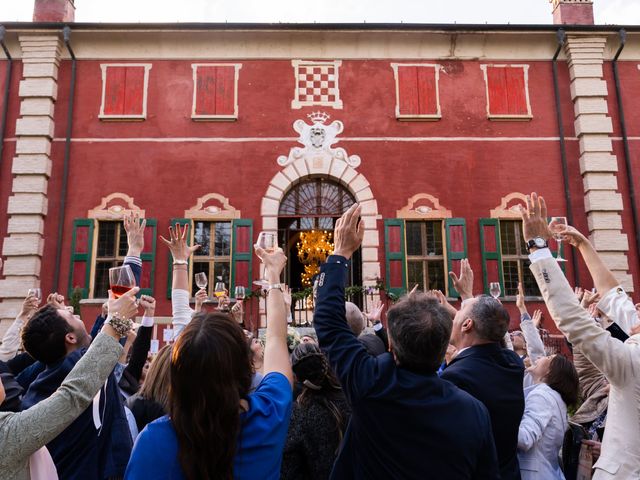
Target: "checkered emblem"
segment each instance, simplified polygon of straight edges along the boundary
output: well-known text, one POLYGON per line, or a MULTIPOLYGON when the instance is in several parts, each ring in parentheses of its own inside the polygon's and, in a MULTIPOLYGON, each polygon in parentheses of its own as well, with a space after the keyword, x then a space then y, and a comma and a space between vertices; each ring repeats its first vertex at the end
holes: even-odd
POLYGON ((292 108, 300 108, 304 106, 326 106, 341 109, 343 104, 339 96, 338 75, 338 71, 341 61, 325 62, 303 62, 294 60, 293 64, 295 72, 296 84, 295 97, 292 103, 292 108))

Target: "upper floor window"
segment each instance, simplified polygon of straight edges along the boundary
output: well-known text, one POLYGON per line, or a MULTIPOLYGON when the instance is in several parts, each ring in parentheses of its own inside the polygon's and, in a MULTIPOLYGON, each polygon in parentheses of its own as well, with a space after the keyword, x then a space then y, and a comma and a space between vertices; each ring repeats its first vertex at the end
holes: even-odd
POLYGON ((193 64, 194 87, 192 113, 192 120, 233 120, 238 118, 238 81, 241 64, 214 64, 193 64))
POLYGON ((99 118, 107 120, 145 120, 147 112, 147 100, 149 72, 152 64, 102 64, 102 98, 99 118))
POLYGON ((438 85, 440 66, 433 64, 401 64, 391 63, 394 72, 396 91, 396 118, 403 120, 438 120, 441 116, 438 85))
POLYGON ((340 109, 344 106, 340 98, 339 81, 339 68, 341 65, 341 61, 317 61, 293 60, 292 64, 294 68, 295 82, 295 90, 294 99, 291 104, 291 108, 295 109, 299 109, 306 106, 323 106, 340 109))
POLYGON ((481 65, 484 75, 486 89, 487 107, 487 114, 489 119, 502 120, 527 120, 532 118, 531 108, 528 89, 528 65, 481 65))
POLYGON ((434 289, 446 292, 445 258, 444 254, 445 246, 443 240, 443 221, 439 220, 431 221, 406 221, 405 227, 406 231, 406 252, 408 289, 412 289, 417 283, 419 289, 424 291, 434 289))
MULTIPOLYGON (((224 282, 226 288, 229 289, 230 283, 232 221, 222 221, 214 222, 193 220, 193 242, 202 246, 194 253, 193 260, 192 278, 198 273, 203 272, 207 275, 209 295, 213 295, 216 282, 224 282)), ((198 290, 197 285, 192 280, 192 292, 193 296, 198 290)))

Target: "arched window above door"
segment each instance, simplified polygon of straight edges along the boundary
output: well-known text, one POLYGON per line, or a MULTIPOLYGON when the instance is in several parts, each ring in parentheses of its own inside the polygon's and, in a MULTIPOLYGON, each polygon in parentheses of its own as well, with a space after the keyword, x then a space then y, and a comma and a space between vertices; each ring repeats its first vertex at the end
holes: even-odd
POLYGON ((310 178, 297 183, 283 198, 280 204, 279 211, 279 216, 284 217, 340 217, 355 201, 354 196, 343 186, 333 181, 322 178, 310 178))

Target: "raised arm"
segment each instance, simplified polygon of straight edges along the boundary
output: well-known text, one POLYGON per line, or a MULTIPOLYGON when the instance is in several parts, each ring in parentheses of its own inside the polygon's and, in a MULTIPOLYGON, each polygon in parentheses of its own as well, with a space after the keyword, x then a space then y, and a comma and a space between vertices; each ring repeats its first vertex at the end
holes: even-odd
POLYGON ((141 255, 144 248, 144 232, 146 225, 146 219, 141 219, 138 212, 131 212, 124 217, 123 222, 125 230, 127 234, 128 251, 124 261, 124 265, 129 265, 134 275, 137 285, 140 286, 142 267, 141 255))
MULTIPOLYGON (((105 324, 102 330, 85 354, 74 367, 60 387, 49 398, 22 412, 6 417, 0 425, 0 438, 12 440, 3 442, 3 450, 0 456, 0 471, 18 459, 25 459, 53 439, 66 428, 86 409, 113 369, 122 350, 119 340, 121 334, 109 324, 105 324)), ((134 288, 118 299, 110 298, 110 313, 117 316, 124 326, 136 313, 135 293, 139 290, 134 288)))
POLYGON ((129 375, 138 383, 142 375, 142 373, 149 351, 152 337, 156 302, 154 298, 143 294, 140 299, 140 306, 144 308, 144 314, 134 342, 131 348, 131 356, 125 371, 129 375))
POLYGON ((22 328, 37 309, 39 303, 37 298, 30 294, 23 302, 20 312, 3 337, 0 346, 0 361, 8 361, 15 357, 20 347, 21 335, 22 328))
MULTIPOLYGON (((532 263, 531 268, 552 318, 571 343, 581 349, 586 358, 605 374, 610 383, 624 383, 631 372, 635 360, 627 345, 612 338, 610 333, 598 326, 586 310, 581 307, 558 264, 553 258, 548 247, 540 250, 534 250, 530 257, 532 263)), ((546 206, 543 199, 534 193, 528 199, 528 210, 523 212, 523 230, 525 241, 538 237, 548 240, 551 236, 546 221, 546 206)))
POLYGON ((521 322, 520 326, 526 343, 527 354, 532 364, 533 364, 540 358, 546 355, 544 344, 541 338, 534 318, 535 318, 539 319, 541 315, 541 310, 535 310, 533 319, 530 315, 526 307, 523 285, 519 282, 518 287, 518 292, 516 300, 516 306, 518 307, 521 317, 521 322))
POLYGON ((161 236, 161 240, 168 246, 171 252, 173 260, 172 295, 172 307, 174 334, 174 338, 178 336, 191 319, 194 311, 189 307, 189 279, 188 275, 189 260, 191 256, 200 246, 198 245, 189 246, 187 243, 188 226, 180 226, 179 224, 174 227, 169 227, 169 233, 170 241, 161 236))
POLYGON ((264 354, 263 369, 265 375, 271 372, 281 372, 293 385, 293 376, 287 343, 287 309, 283 295, 282 285, 280 285, 280 275, 286 263, 287 259, 282 250, 278 248, 274 253, 269 253, 256 246, 256 253, 263 263, 265 268, 265 277, 270 285, 276 285, 280 287, 269 288, 267 294, 267 317, 266 340, 264 354))

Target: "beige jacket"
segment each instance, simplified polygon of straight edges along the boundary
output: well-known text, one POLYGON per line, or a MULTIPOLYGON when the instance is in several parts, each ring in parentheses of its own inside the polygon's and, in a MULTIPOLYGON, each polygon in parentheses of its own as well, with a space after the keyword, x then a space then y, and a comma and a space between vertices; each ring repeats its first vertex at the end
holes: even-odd
POLYGON ((19 413, 0 413, 0 479, 5 480, 29 480, 29 457, 38 450, 56 437, 76 419, 89 405, 113 369, 122 351, 122 346, 111 336, 100 333, 85 354, 74 367, 61 385, 52 396, 40 402, 31 408, 19 413))
POLYGON ((568 338, 571 343, 581 349, 583 355, 604 373, 611 385, 607 422, 603 442, 601 456, 594 466, 595 470, 593 480, 616 479, 640 479, 640 334, 632 336, 623 345, 619 340, 613 339, 609 333, 597 325, 590 317, 587 311, 581 308, 563 273, 555 260, 551 258, 543 258, 532 264, 531 268, 550 313, 559 328, 568 338))

